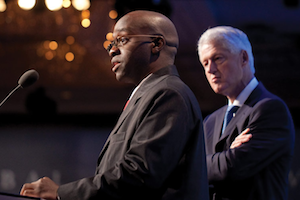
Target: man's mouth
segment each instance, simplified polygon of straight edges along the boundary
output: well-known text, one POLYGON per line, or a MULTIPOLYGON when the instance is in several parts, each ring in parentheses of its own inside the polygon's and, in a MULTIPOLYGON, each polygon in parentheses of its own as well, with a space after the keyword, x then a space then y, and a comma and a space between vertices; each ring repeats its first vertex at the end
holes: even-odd
POLYGON ((112 71, 115 72, 116 72, 119 66, 120 62, 113 62, 112 65, 113 63, 112 71))
POLYGON ((220 77, 215 76, 213 77, 212 77, 211 81, 214 82, 214 83, 219 81, 220 79, 220 77))

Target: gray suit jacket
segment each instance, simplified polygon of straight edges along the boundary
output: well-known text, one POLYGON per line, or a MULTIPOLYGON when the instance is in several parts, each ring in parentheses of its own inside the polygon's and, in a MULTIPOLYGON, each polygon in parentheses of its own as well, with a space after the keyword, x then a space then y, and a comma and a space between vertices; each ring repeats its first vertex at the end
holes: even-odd
POLYGON ((204 120, 204 127, 206 146, 208 173, 208 177, 211 188, 211 196, 213 199, 260 200, 283 200, 287 199, 288 193, 288 175, 292 159, 294 144, 294 127, 291 116, 287 107, 283 101, 276 96, 268 92, 261 83, 260 83, 251 94, 244 104, 237 112, 226 128, 222 136, 220 137, 223 121, 227 106, 225 106, 216 111, 204 120), (249 142, 243 144, 239 147, 234 149, 230 149, 230 145, 238 135, 247 128, 250 128, 252 135, 253 135, 249 142))
POLYGON ((151 75, 140 87, 134 95, 126 108, 121 115, 118 121, 107 140, 100 154, 95 176, 64 185, 60 186, 58 193, 62 200, 68 199, 73 200, 98 199, 113 200, 117 199, 128 200, 201 200, 208 199, 208 191, 204 141, 201 114, 199 106, 197 101, 190 89, 180 80, 175 66, 170 66, 162 69, 151 75))

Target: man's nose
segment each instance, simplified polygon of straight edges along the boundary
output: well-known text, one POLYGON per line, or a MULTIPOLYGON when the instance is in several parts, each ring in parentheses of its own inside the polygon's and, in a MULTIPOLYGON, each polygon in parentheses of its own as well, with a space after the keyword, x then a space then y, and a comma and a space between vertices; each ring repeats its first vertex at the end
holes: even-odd
POLYGON ((214 62, 210 62, 207 67, 207 71, 208 73, 212 73, 212 74, 216 72, 217 70, 217 66, 214 62))
POLYGON ((109 56, 114 57, 114 56, 119 54, 120 53, 119 48, 114 45, 113 45, 109 52, 109 56))

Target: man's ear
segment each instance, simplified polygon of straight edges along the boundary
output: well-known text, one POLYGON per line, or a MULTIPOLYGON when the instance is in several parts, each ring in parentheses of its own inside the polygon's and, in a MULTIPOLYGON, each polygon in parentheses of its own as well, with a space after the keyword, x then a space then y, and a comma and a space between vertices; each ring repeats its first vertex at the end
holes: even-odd
POLYGON ((249 57, 247 51, 243 50, 242 50, 241 54, 242 52, 242 65, 248 64, 249 62, 249 57))
POLYGON ((165 44, 165 41, 163 37, 158 37, 156 38, 152 41, 153 45, 152 49, 152 53, 155 54, 159 53, 165 44))

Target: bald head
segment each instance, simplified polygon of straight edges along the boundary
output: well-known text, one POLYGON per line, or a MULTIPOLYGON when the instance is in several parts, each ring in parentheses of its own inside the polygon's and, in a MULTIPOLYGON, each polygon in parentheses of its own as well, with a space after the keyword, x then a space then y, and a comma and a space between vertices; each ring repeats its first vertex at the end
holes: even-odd
POLYGON ((167 66, 174 65, 175 58, 177 51, 179 41, 177 32, 175 27, 171 20, 165 16, 159 13, 150 11, 133 11, 120 18, 115 25, 113 33, 114 40, 108 49, 110 57, 112 57, 111 62, 113 66, 112 70, 116 73, 117 80, 129 82, 133 83, 137 85, 140 81, 150 74, 155 72, 167 66))
POLYGON ((178 35, 175 27, 172 21, 168 18, 162 14, 156 12, 150 11, 145 11, 142 10, 138 11, 133 11, 127 14, 120 19, 117 23, 115 27, 115 30, 117 30, 119 26, 120 28, 125 27, 121 25, 125 23, 127 24, 126 29, 128 30, 122 30, 127 32, 130 34, 140 34, 159 35, 163 36, 166 42, 166 46, 172 47, 176 49, 178 48, 179 42, 178 35))

